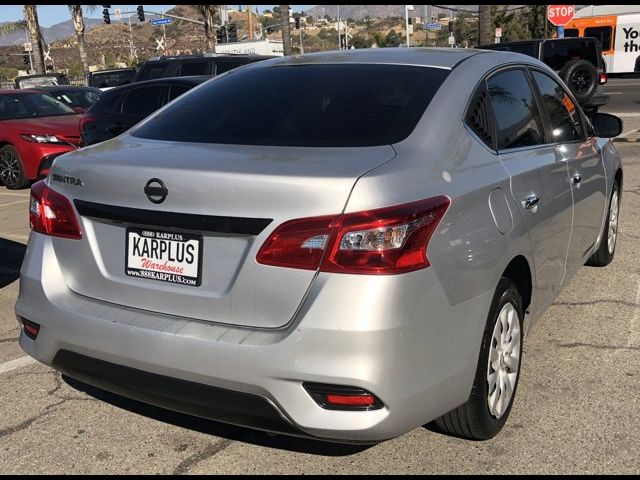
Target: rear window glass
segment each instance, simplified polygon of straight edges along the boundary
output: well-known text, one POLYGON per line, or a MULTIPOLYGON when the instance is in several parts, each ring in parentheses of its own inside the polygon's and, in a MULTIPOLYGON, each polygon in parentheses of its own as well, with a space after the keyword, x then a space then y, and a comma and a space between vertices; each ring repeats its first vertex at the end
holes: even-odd
POLYGON ((438 89, 448 74, 448 70, 423 67, 384 65, 291 65, 233 71, 187 94, 133 131, 135 137, 163 140, 206 143, 258 145, 345 147, 384 145, 399 142, 410 134, 438 89))
POLYGON ((136 81, 141 81, 154 79, 161 78, 164 72, 168 65, 168 62, 163 62, 159 63, 155 63, 143 65, 142 70, 140 71, 136 81))
POLYGON ((91 86, 99 88, 106 88, 124 85, 130 83, 134 74, 134 70, 124 70, 120 72, 93 73, 90 80, 91 86))
POLYGON ((570 41, 550 41, 543 44, 542 56, 541 60, 552 68, 557 71, 561 70, 566 63, 572 60, 579 59, 584 59, 590 62, 596 67, 600 64, 595 43, 593 41, 589 41, 582 39, 575 39, 570 41))
POLYGON ((179 76, 188 76, 207 75, 211 75, 211 68, 212 62, 202 61, 200 62, 186 62, 182 64, 179 76))

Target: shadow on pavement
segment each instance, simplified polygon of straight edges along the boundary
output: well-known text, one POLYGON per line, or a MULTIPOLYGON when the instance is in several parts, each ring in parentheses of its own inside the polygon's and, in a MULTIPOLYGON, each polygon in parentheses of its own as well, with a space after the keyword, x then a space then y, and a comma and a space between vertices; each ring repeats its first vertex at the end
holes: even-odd
POLYGON ((265 447, 315 455, 338 457, 352 455, 363 451, 374 445, 355 445, 331 443, 284 435, 274 435, 252 429, 235 426, 180 413, 140 402, 102 390, 66 376, 62 375, 63 380, 72 387, 100 400, 122 409, 179 427, 227 439, 265 447))
POLYGON ((0 238, 0 289, 12 283, 19 278, 20 270, 26 249, 26 245, 6 239, 0 238))

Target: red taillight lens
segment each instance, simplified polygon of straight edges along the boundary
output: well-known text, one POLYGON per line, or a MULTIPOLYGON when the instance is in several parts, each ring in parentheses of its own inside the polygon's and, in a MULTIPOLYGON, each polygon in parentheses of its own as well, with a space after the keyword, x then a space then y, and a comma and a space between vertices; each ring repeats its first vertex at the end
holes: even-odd
POLYGON ((600 75, 600 81, 599 79, 600 84, 605 84, 607 81, 607 76, 605 72, 601 72, 600 75))
POLYGON ((48 235, 71 239, 79 239, 82 237, 80 228, 73 207, 67 198, 51 189, 42 180, 37 182, 32 186, 29 211, 30 227, 36 232, 48 235))
POLYGON ((326 243, 328 239, 332 224, 337 216, 324 216, 302 219, 292 220, 282 224, 273 232, 263 245, 257 255, 257 261, 263 264, 311 270, 316 270, 320 264, 326 243))
POLYGON ((89 114, 85 114, 80 117, 79 124, 79 128, 80 134, 82 141, 83 144, 84 142, 84 138, 83 138, 86 134, 87 129, 96 121, 95 117, 89 114))
POLYGON ((30 339, 35 340, 38 335, 41 326, 33 322, 31 322, 25 319, 22 319, 23 328, 25 333, 27 337, 32 338, 30 339))
POLYGON ((326 394, 326 404, 330 405, 339 406, 368 407, 372 407, 375 403, 375 396, 367 394, 361 395, 353 395, 331 394, 326 394))
POLYGON ((365 274, 397 274, 428 267, 429 263, 426 253, 427 246, 430 238, 448 208, 450 201, 445 195, 410 203, 378 209, 335 216, 328 216, 294 220, 284 223, 276 229, 262 247, 257 256, 257 263, 294 268, 317 269, 327 272, 365 274))

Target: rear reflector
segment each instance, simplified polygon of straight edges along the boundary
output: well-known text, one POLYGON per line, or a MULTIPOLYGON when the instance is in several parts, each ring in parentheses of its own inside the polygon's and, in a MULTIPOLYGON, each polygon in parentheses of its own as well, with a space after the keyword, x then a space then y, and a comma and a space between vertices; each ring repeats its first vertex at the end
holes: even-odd
POLYGON ((331 410, 344 410, 363 411, 374 410, 382 408, 383 404, 376 396, 365 390, 359 388, 342 386, 310 383, 304 383, 303 386, 320 407, 331 410))
POLYGON ((29 321, 25 319, 21 319, 22 322, 25 335, 33 340, 35 340, 39 332, 40 326, 37 324, 33 322, 29 321))
POLYGON ((277 227, 262 246, 256 257, 258 263, 276 266, 340 273, 367 274, 395 274, 408 272, 428 267, 427 248, 429 240, 449 207, 451 201, 445 196, 437 196, 414 202, 372 210, 343 214, 292 220, 277 227))
POLYGON ((31 186, 31 194, 29 212, 30 225, 33 231, 47 235, 71 239, 80 239, 82 236, 75 212, 71 204, 67 198, 51 189, 45 184, 44 180, 40 180, 31 186))

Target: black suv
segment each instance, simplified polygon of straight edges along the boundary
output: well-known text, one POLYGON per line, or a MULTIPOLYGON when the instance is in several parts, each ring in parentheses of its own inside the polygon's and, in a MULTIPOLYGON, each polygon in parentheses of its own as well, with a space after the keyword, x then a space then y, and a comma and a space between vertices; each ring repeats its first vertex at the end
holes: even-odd
POLYGON ((596 113, 598 108, 604 105, 608 102, 609 97, 599 89, 599 85, 606 83, 605 66, 600 45, 596 38, 579 38, 543 39, 507 42, 495 44, 483 45, 477 48, 484 49, 510 51, 527 55, 538 59, 554 69, 567 85, 587 115, 591 116, 596 113))
POLYGON ((139 68, 137 73, 131 82, 135 82, 170 77, 193 76, 207 75, 212 76, 218 75, 237 67, 250 63, 274 57, 270 56, 250 55, 228 55, 203 54, 197 55, 166 57, 164 56, 144 62, 139 68))

